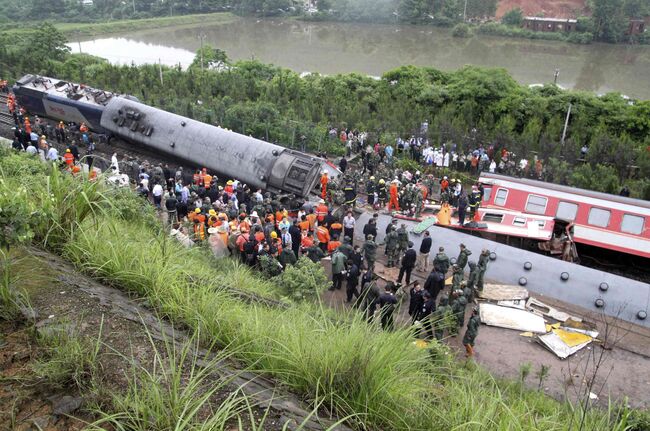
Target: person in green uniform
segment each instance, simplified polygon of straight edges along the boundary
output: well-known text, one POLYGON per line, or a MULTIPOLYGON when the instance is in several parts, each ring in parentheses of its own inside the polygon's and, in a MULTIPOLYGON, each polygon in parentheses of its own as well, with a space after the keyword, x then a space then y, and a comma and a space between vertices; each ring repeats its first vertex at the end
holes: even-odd
POLYGON ((460 251, 457 260, 456 264, 460 267, 461 270, 464 270, 465 266, 467 265, 469 256, 472 254, 470 250, 467 249, 465 245, 461 243, 459 247, 460 247, 460 251))
POLYGON ((472 314, 468 322, 466 331, 463 338, 462 342, 465 347, 466 351, 466 357, 474 357, 474 349, 473 349, 480 325, 479 308, 474 306, 472 314))
POLYGON ((461 283, 463 282, 464 278, 464 274, 462 269, 456 264, 452 265, 452 283, 451 290, 454 291, 461 289, 461 283))
POLYGON ((448 256, 444 253, 444 247, 439 247, 439 251, 436 255, 433 261, 433 267, 438 270, 446 277, 446 274, 450 266, 450 260, 448 256))
POLYGON ((484 276, 487 270, 489 259, 490 251, 484 248, 479 258, 478 265, 478 275, 476 283, 476 286, 479 291, 482 291, 484 286, 484 276))
POLYGON ((365 258, 367 263, 367 269, 373 272, 376 259, 377 245, 374 240, 374 235, 368 235, 366 240, 363 245, 363 249, 365 258))
POLYGON ((465 312, 465 308, 467 304, 467 300, 464 295, 462 295, 461 291, 454 291, 452 295, 453 299, 451 305, 452 312, 455 318, 454 324, 450 330, 451 334, 455 337, 458 333, 459 329, 463 326, 464 322, 465 312))
POLYGON ((467 282, 467 287, 471 289, 475 289, 478 281, 478 277, 479 271, 478 265, 474 261, 470 261, 469 264, 470 271, 467 282))
POLYGON ((449 323, 452 317, 452 312, 451 308, 449 304, 449 300, 448 296, 443 294, 440 299, 439 305, 431 315, 431 320, 434 327, 434 331, 436 340, 441 341, 443 338, 445 329, 450 327, 449 323))
POLYGON ((388 257, 387 262, 387 267, 393 267, 397 264, 398 260, 398 234, 392 224, 388 233, 385 238, 386 252, 388 257))
POLYGON ((402 253, 408 249, 409 237, 408 232, 404 223, 397 229, 398 243, 398 261, 401 257, 402 253))

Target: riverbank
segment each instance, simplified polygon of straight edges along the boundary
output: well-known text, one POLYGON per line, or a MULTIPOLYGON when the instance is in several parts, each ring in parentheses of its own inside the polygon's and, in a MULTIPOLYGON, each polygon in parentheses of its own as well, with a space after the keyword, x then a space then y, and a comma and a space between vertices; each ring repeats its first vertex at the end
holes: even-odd
MULTIPOLYGON (((231 13, 227 12, 222 13, 187 15, 129 20, 123 20, 89 23, 54 23, 55 27, 67 37, 73 39, 89 37, 94 37, 102 35, 107 35, 151 29, 158 29, 170 27, 178 28, 183 26, 200 24, 208 26, 229 23, 234 21, 238 18, 231 13)), ((27 34, 33 30, 30 28, 21 27, 9 28, 5 32, 18 35, 27 34)))

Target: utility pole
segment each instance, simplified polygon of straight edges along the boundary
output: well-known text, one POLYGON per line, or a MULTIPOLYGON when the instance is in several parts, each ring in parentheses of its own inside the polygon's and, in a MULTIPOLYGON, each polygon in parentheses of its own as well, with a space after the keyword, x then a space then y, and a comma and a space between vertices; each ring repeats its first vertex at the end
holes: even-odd
POLYGON ((134 15, 136 12, 135 0, 132 0, 133 10, 134 15))
POLYGON ((463 17, 463 22, 466 22, 466 18, 467 6, 468 0, 465 0, 464 4, 463 17))
POLYGON ((201 42, 200 49, 201 70, 203 73, 204 69, 204 57, 203 48, 204 40, 206 36, 205 34, 201 34, 199 37, 201 42))
POLYGON ((164 86, 163 79, 163 74, 162 69, 161 60, 159 57, 159 76, 160 78, 161 86, 164 86))
POLYGON ((568 108, 562 135, 561 140, 561 146, 564 146, 568 124, 570 117, 572 106, 570 102, 568 108))
POLYGON ((560 70, 557 68, 556 67, 554 74, 554 84, 557 85, 557 81, 559 76, 560 70))

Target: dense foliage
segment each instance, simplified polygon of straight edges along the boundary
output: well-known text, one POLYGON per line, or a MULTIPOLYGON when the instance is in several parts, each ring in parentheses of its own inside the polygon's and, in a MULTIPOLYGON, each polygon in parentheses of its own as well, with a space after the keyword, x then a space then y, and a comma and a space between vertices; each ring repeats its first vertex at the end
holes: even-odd
POLYGON ((398 135, 404 138, 419 132, 421 121, 429 121, 428 138, 435 146, 442 145, 462 151, 472 150, 480 145, 494 147, 496 155, 502 147, 530 160, 536 155, 543 159, 547 173, 546 179, 569 184, 591 184, 591 188, 610 192, 613 186, 599 187, 602 176, 597 167, 601 166, 616 177, 615 187, 628 182, 634 196, 647 198, 650 191, 650 101, 628 101, 616 93, 599 97, 591 93, 563 91, 552 85, 539 88, 522 87, 503 69, 485 69, 468 66, 454 72, 443 72, 435 69, 406 66, 388 72, 379 80, 355 74, 324 76, 314 74, 303 77, 292 71, 254 61, 244 61, 216 70, 207 67, 212 61, 227 62, 225 55, 204 46, 206 69, 202 72, 197 63, 187 71, 163 67, 163 82, 161 86, 158 66, 115 66, 88 56, 69 55, 60 47, 50 47, 51 52, 60 50, 61 60, 51 59, 44 61, 31 57, 31 44, 11 46, 1 43, 0 60, 15 78, 24 73, 36 73, 79 81, 101 88, 137 96, 144 102, 173 112, 291 147, 341 153, 342 145, 327 138, 328 127, 348 127, 371 132, 371 139, 393 144, 398 135), (589 168, 583 170, 587 180, 574 181, 565 168, 581 166, 584 161, 589 168), (569 103, 572 107, 565 143, 560 144, 565 119, 569 103), (581 159, 582 146, 588 146, 586 157, 581 159))

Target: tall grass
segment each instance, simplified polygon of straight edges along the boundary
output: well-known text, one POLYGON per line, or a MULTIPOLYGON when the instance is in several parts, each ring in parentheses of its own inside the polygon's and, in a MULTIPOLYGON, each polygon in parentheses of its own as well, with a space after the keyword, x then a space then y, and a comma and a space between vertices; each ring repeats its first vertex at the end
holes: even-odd
POLYGON ((24 274, 16 270, 16 258, 10 255, 3 250, 0 250, 0 319, 7 321, 14 321, 20 318, 23 311, 32 308, 27 293, 21 288, 18 285, 24 274))
POLYGON ((101 366, 98 360, 101 343, 101 337, 104 319, 102 318, 99 329, 99 333, 96 340, 92 342, 76 333, 74 325, 68 322, 62 322, 48 326, 40 330, 37 336, 37 341, 44 351, 43 355, 35 361, 32 367, 35 377, 51 388, 60 389, 67 387, 72 384, 79 389, 85 389, 97 383, 101 373, 101 366))
MULTIPOLYGON (((222 263, 217 266, 203 248, 185 249, 148 224, 113 210, 104 211, 106 195, 104 187, 98 187, 95 194, 86 199, 74 200, 54 198, 51 213, 66 221, 61 249, 64 256, 84 271, 105 282, 138 294, 170 319, 194 329, 204 344, 211 345, 215 342, 249 367, 272 376, 281 384, 304 396, 318 406, 340 416, 353 416, 350 420, 360 428, 400 430, 564 430, 573 415, 582 413, 568 403, 558 403, 537 392, 513 388, 511 383, 497 381, 484 371, 456 363, 442 346, 435 344, 427 351, 414 348, 412 335, 407 330, 385 333, 354 315, 332 320, 330 311, 312 303, 281 309, 243 302, 230 292, 234 287, 260 291, 273 290, 272 284, 260 280, 241 267, 222 263), (73 202, 81 207, 70 212, 63 208, 73 202), (85 216, 85 220, 75 220, 77 216, 85 216)), ((624 430, 627 422, 626 409, 620 415, 612 411, 589 411, 588 424, 590 430, 624 430)))

